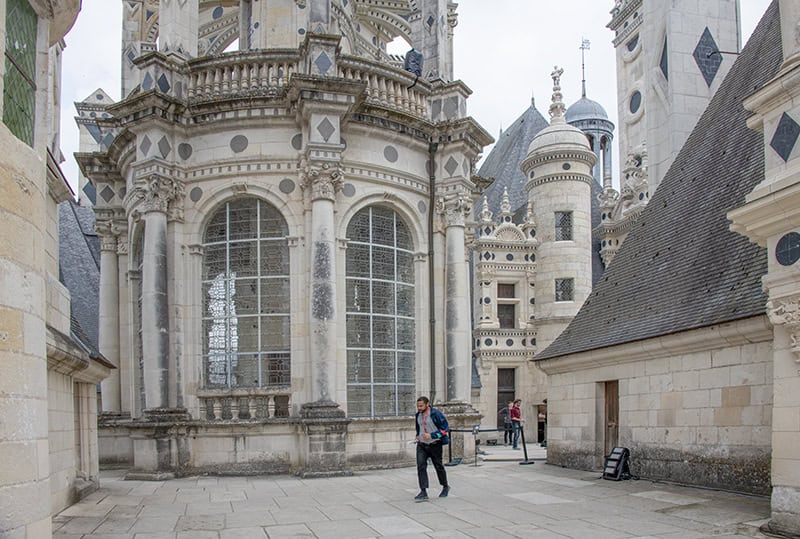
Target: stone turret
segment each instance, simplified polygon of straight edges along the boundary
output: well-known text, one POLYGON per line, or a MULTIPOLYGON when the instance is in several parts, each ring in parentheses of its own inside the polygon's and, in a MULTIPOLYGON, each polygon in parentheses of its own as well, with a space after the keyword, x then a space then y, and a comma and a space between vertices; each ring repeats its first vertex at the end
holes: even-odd
POLYGON ((536 135, 529 147, 528 154, 521 166, 527 178, 527 188, 533 214, 536 218, 538 226, 537 238, 541 242, 537 250, 537 264, 535 284, 537 298, 536 303, 537 349, 543 350, 553 341, 575 315, 591 289, 591 199, 592 169, 597 159, 582 131, 566 123, 565 110, 560 84, 562 69, 556 68, 552 74, 554 89, 550 108, 551 124, 536 135))

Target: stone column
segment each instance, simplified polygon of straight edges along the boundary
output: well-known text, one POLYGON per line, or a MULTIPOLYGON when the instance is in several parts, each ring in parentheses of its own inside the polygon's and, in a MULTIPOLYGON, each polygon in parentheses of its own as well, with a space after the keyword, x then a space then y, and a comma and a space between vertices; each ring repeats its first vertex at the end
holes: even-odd
POLYGON ((336 279, 334 219, 335 191, 341 181, 338 166, 326 164, 311 168, 307 180, 311 193, 312 206, 311 215, 311 241, 310 326, 311 337, 309 353, 312 363, 312 402, 334 402, 336 387, 336 279))
POLYGON ((196 57, 198 52, 199 10, 199 0, 160 0, 159 11, 159 49, 161 53, 175 55, 185 59, 196 57))
POLYGON ((132 415, 135 408, 134 399, 133 367, 131 363, 131 355, 129 326, 130 322, 130 289, 128 281, 128 233, 125 229, 118 237, 117 248, 118 282, 119 287, 118 296, 118 316, 119 362, 118 366, 120 383, 121 414, 132 415))
POLYGON ((603 169, 602 180, 603 189, 612 189, 612 140, 607 139, 604 148, 603 146, 602 165, 603 169))
POLYGON ((138 187, 142 201, 141 209, 144 221, 144 240, 142 274, 142 345, 145 410, 161 409, 169 407, 169 393, 168 389, 169 321, 167 294, 167 214, 168 206, 178 190, 177 181, 154 175, 146 179, 146 185, 138 187))
MULTIPOLYGON (((101 243, 100 277, 99 290, 99 350, 104 357, 117 367, 112 371, 110 376, 101 382, 102 412, 119 414, 121 410, 119 343, 119 274, 117 248, 119 229, 112 220, 98 220, 95 227, 101 243)), ((97 210, 98 214, 103 210, 97 210)))
POLYGON ((470 403, 471 357, 471 330, 468 273, 465 244, 465 218, 470 206, 467 195, 461 193, 448 200, 439 201, 446 220, 445 301, 445 352, 447 369, 446 398, 448 402, 470 403))

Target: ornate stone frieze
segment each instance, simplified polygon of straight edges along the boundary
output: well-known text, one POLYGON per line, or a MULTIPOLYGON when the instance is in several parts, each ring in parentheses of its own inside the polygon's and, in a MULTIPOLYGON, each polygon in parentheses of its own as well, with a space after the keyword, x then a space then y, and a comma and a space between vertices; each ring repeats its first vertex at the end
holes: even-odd
POLYGON ((766 306, 767 314, 771 323, 776 326, 781 325, 785 326, 791 341, 791 349, 795 357, 795 362, 800 363, 800 295, 768 301, 766 306))

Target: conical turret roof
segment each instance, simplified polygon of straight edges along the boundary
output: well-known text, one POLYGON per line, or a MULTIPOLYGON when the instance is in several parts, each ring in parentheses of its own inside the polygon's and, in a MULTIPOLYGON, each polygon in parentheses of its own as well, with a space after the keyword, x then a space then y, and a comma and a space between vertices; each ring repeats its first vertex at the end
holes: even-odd
POLYGON ((490 209, 495 215, 499 214, 501 201, 504 191, 508 191, 510 204, 513 211, 527 204, 528 198, 525 186, 527 179, 520 169, 520 165, 527 155, 528 147, 537 133, 549 125, 546 119, 536 108, 533 98, 529 107, 506 129, 501 133, 496 144, 486 158, 478 173, 481 177, 494 177, 495 181, 485 192, 490 209))

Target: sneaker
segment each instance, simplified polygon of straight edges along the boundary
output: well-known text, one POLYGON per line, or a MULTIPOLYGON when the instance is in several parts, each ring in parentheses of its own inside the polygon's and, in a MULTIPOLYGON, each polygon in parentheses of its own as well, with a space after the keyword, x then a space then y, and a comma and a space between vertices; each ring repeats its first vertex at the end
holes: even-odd
POLYGON ((450 489, 449 486, 444 486, 439 496, 440 498, 447 497, 450 489))
POLYGON ((428 496, 426 490, 421 490, 415 497, 414 499, 418 501, 423 501, 428 499, 428 496))

